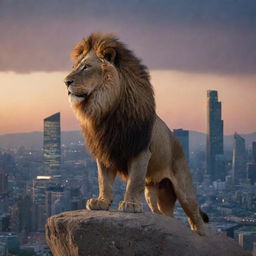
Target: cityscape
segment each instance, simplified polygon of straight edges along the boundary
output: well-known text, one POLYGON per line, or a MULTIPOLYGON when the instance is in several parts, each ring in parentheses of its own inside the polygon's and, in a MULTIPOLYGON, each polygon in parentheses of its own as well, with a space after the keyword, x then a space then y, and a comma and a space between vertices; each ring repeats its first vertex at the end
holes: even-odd
MULTIPOLYGON (((61 113, 56 113, 43 119, 43 129, 42 148, 20 146, 8 148, 3 148, 0 144, 0 256, 15 255, 38 255, 43 256, 52 255, 45 241, 44 226, 47 218, 64 211, 84 209, 86 200, 97 195, 98 191, 96 164, 85 149, 82 138, 70 140, 67 144, 61 141, 61 113)), ((225 122, 222 118, 222 103, 218 99, 218 91, 208 89, 206 98, 207 104, 207 123, 206 148, 191 151, 189 143, 190 131, 182 129, 173 129, 174 134, 179 140, 182 145, 184 153, 189 164, 201 208, 210 216, 210 226, 218 231, 223 233, 237 241, 242 248, 256 252, 256 138, 249 145, 243 137, 234 131, 232 151, 226 149, 224 143, 224 136, 223 129, 225 122)), ((115 199, 112 207, 117 209, 117 203, 121 200, 125 187, 124 183, 117 179, 115 186, 115 199)), ((186 217, 181 208, 177 203, 175 213, 176 217, 186 224, 186 217)), ((144 201, 144 211, 150 210, 144 201)))

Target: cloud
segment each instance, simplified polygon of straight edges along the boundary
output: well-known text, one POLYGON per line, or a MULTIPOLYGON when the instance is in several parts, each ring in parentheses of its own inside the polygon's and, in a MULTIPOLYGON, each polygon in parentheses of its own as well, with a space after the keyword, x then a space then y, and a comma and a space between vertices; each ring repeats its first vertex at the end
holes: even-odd
POLYGON ((26 72, 41 71, 57 71, 68 70, 70 66, 69 54, 71 49, 83 36, 95 31, 115 32, 143 61, 150 69, 170 69, 182 71, 211 73, 232 74, 254 73, 256 69, 256 53, 255 49, 256 41, 255 27, 256 23, 256 2, 252 0, 195 0, 191 1, 185 0, 150 0, 146 1, 132 0, 126 2, 115 0, 102 0, 88 1, 76 0, 72 1, 66 0, 61 1, 53 0, 36 1, 32 0, 0 0, 0 71, 26 72))

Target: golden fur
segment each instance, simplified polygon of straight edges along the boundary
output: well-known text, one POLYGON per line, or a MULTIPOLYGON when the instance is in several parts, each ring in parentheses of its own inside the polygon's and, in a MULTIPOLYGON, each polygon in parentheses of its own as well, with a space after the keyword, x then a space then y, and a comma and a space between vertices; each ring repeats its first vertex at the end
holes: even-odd
POLYGON ((99 67, 102 73, 102 79, 96 93, 90 96, 90 102, 86 101, 82 102, 79 107, 75 107, 82 117, 86 116, 91 125, 81 125, 89 149, 94 157, 105 163, 106 166, 115 165, 119 172, 127 175, 127 166, 129 159, 135 156, 143 150, 149 145, 155 114, 155 106, 152 87, 149 82, 149 78, 147 70, 133 54, 120 43, 110 35, 93 34, 76 46, 72 52, 73 59, 77 61, 81 60, 89 51, 93 49, 97 56, 103 60, 99 67), (117 55, 113 64, 104 60, 104 57, 111 52, 117 55), (112 65, 115 64, 116 69, 112 65))
POLYGON ((153 90, 149 80, 149 75, 147 70, 129 49, 113 35, 107 34, 94 33, 80 42, 71 53, 74 61, 73 71, 66 77, 65 82, 68 88, 71 105, 79 121, 88 148, 97 161, 99 181, 99 197, 87 201, 87 208, 92 209, 104 210, 108 209, 113 199, 113 185, 116 174, 120 176, 127 181, 127 185, 124 200, 119 203, 119 211, 136 212, 142 211, 141 197, 143 189, 150 208, 153 212, 172 216, 175 200, 179 200, 190 221, 191 228, 203 234, 203 221, 201 215, 207 220, 198 207, 192 181, 182 149, 179 143, 165 124, 155 113, 155 104, 153 90))

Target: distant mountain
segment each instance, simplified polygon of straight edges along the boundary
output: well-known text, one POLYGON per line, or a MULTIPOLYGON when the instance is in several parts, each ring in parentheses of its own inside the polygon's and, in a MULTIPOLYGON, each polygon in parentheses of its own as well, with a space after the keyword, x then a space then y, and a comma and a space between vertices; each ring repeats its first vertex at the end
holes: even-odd
POLYGON ((37 132, 21 133, 16 133, 0 135, 0 148, 8 149, 10 148, 14 148, 18 147, 23 146, 27 148, 40 148, 42 145, 43 133, 41 132, 39 132, 35 131, 37 132))
MULTIPOLYGON (((9 134, 0 135, 0 148, 8 149, 11 148, 16 148, 22 146, 27 148, 31 148, 38 149, 43 147, 43 132, 37 132, 9 134)), ((189 131, 189 135, 190 151, 205 150, 206 146, 206 134, 201 132, 193 131, 189 131)), ((80 131, 62 131, 62 135, 61 140, 62 144, 78 143, 83 141, 82 135, 81 135, 80 131)), ((231 150, 233 143, 233 135, 224 135, 224 140, 225 150, 231 150)), ((249 145, 254 141, 256 141, 256 132, 252 133, 246 134, 239 134, 246 140, 246 144, 249 145)))

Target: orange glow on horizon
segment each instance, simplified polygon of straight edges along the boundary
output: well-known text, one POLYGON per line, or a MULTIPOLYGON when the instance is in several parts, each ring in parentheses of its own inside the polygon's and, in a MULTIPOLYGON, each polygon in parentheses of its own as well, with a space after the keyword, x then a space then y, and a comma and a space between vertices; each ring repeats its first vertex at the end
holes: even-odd
MULTIPOLYGON (((226 134, 237 132, 243 133, 256 132, 256 120, 255 116, 256 102, 256 76, 220 76, 212 74, 187 73, 175 71, 163 70, 153 70, 151 73, 152 83, 155 89, 156 100, 157 104, 157 111, 161 118, 168 124, 171 129, 180 128, 205 132, 206 128, 206 91, 209 89, 214 89, 219 91, 219 99, 222 101, 224 128, 226 134)), ((62 130, 75 130, 79 129, 79 125, 73 114, 68 102, 66 91, 63 80, 67 72, 54 72, 50 73, 42 72, 35 72, 27 74, 19 74, 11 72, 0 72, 1 96, 0 116, 1 120, 0 134, 36 131, 43 130, 43 118, 44 118, 56 112, 61 112, 62 130)))

